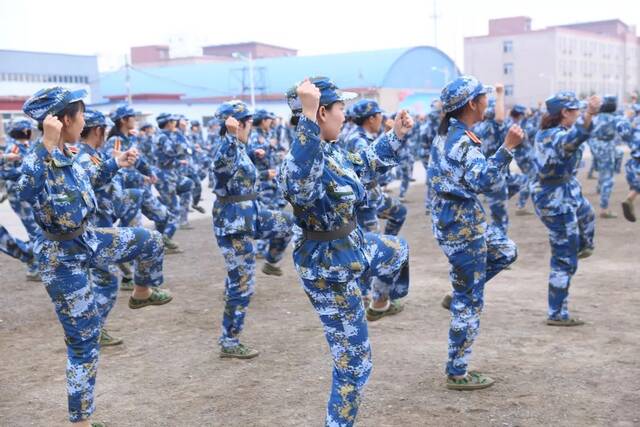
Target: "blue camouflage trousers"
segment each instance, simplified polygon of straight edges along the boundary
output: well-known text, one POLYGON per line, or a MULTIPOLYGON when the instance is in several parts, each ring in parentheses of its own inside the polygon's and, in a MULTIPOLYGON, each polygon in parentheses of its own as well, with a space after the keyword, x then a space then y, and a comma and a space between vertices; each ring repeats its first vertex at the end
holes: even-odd
POLYGON ((457 244, 454 251, 447 250, 451 242, 443 241, 438 242, 448 259, 451 266, 450 273, 450 278, 453 288, 451 307, 451 320, 448 344, 448 361, 446 365, 446 373, 450 376, 461 376, 466 374, 472 345, 479 333, 480 317, 482 310, 485 284, 503 270, 515 261, 517 257, 517 247, 500 228, 491 224, 484 235, 474 239, 457 244))
POLYGON ((616 147, 613 140, 607 141, 593 140, 590 146, 596 163, 596 169, 598 172, 598 188, 600 196, 600 206, 603 210, 608 208, 614 182, 614 173, 616 169, 617 158, 616 147))
POLYGON ((177 222, 168 210, 167 206, 165 206, 153 192, 151 185, 147 184, 143 187, 141 211, 144 216, 154 222, 157 231, 170 238, 174 235, 177 229, 177 222))
MULTIPOLYGON (((143 201, 143 190, 128 188, 122 191, 118 199, 114 204, 116 218, 113 220, 119 219, 119 225, 122 227, 127 227, 132 226, 139 212, 140 212, 143 201)), ((111 227, 112 225, 99 225, 102 227, 111 227)))
POLYGON ((429 157, 422 159, 422 164, 424 168, 425 172, 425 182, 426 186, 425 197, 425 212, 426 212, 428 216, 431 210, 431 188, 427 174, 429 159, 429 157))
POLYGON ((563 214, 550 216, 539 216, 549 232, 549 240, 551 248, 548 305, 548 318, 556 320, 569 319, 568 302, 568 296, 571 278, 577 270, 578 264, 578 254, 582 249, 594 247, 595 219, 594 210, 587 199, 581 196, 577 208, 563 214))
POLYGON ((509 224, 508 209, 508 200, 514 195, 527 185, 528 177, 524 174, 510 174, 505 178, 504 185, 495 191, 494 192, 486 193, 486 197, 493 225, 501 229, 503 233, 507 233, 509 224))
POLYGON ((222 254, 228 274, 225 283, 225 307, 222 322, 222 332, 219 342, 222 347, 229 348, 239 344, 239 336, 243 328, 246 311, 255 287, 255 259, 256 253, 253 242, 254 239, 263 239, 269 242, 265 256, 266 262, 275 263, 281 260, 293 233, 292 228, 293 218, 291 213, 259 209, 255 233, 239 233, 222 236, 216 236, 217 243, 222 254))
POLYGON ((408 190, 412 176, 413 172, 413 160, 411 157, 410 159, 406 159, 401 162, 399 166, 400 178, 401 182, 400 186, 399 197, 403 198, 408 190))
POLYGON ((356 279, 346 282, 333 282, 322 279, 312 280, 302 279, 302 285, 311 303, 320 317, 333 360, 332 386, 328 402, 325 426, 338 427, 353 426, 361 400, 361 394, 372 370, 371 349, 361 291, 356 279))
POLYGON ((407 213, 407 209, 403 203, 398 199, 385 194, 384 193, 381 202, 377 208, 377 217, 381 219, 385 219, 386 221, 385 229, 383 234, 388 235, 392 235, 394 236, 399 234, 400 230, 406 219, 407 213))
POLYGON ((390 299, 394 300, 402 298, 408 294, 409 286, 409 249, 406 240, 400 237, 368 232, 365 236, 367 247, 370 257, 370 267, 359 279, 362 295, 371 295, 374 301, 390 299))
POLYGON ((30 244, 12 236, 5 227, 0 225, 0 251, 25 263, 30 263, 33 258, 32 250, 30 244))
POLYGON ((63 242, 43 240, 36 250, 39 260, 41 276, 64 331, 67 348, 67 383, 69 418, 72 423, 89 418, 94 411, 94 388, 98 362, 100 329, 105 319, 99 314, 106 309, 99 306, 100 297, 96 295, 96 287, 92 286, 91 270, 97 267, 103 269, 112 264, 133 261, 136 268, 135 283, 141 286, 159 286, 162 282, 163 245, 160 233, 142 228, 88 228, 83 237, 63 242))
POLYGON ((181 201, 190 200, 193 183, 189 178, 177 175, 176 171, 166 170, 162 170, 157 174, 158 180, 155 187, 158 191, 160 200, 167 208, 169 212, 170 218, 168 222, 173 225, 168 230, 164 230, 164 234, 170 238, 174 236, 170 233, 172 229, 174 233, 183 215, 181 207, 181 201))
POLYGON ((627 182, 631 190, 638 192, 640 192, 640 159, 629 158, 625 165, 625 174, 627 182))

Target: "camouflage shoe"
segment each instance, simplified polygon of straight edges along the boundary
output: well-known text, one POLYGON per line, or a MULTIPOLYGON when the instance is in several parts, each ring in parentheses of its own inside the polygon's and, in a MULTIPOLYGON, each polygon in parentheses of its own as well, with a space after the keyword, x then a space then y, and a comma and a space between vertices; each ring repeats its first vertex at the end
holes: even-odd
POLYGON ((623 212, 625 219, 626 219, 631 222, 636 222, 636 218, 634 210, 634 206, 632 202, 628 199, 621 203, 623 204, 622 205, 623 212))
POLYGON ((451 305, 452 301, 452 295, 450 294, 446 294, 441 303, 441 306, 447 310, 450 310, 451 305))
POLYGON ((130 309, 137 309, 145 307, 151 305, 163 305, 169 303, 173 298, 171 294, 167 291, 156 288, 152 288, 152 294, 147 298, 142 300, 130 297, 128 305, 130 309))
POLYGON ((185 223, 180 225, 179 228, 182 230, 191 230, 195 228, 188 222, 185 223))
POLYGON ((279 266, 269 263, 269 262, 265 262, 264 266, 263 264, 262 272, 267 275, 280 276, 284 275, 283 274, 282 270, 279 266))
POLYGON ((176 243, 172 240, 166 236, 163 236, 163 240, 165 252, 165 254, 174 254, 181 253, 183 252, 177 243, 176 243))
POLYGON ((379 320, 384 317, 394 315, 399 313, 403 311, 404 307, 400 302, 394 300, 389 303, 388 309, 382 311, 374 309, 370 306, 366 309, 366 316, 367 320, 371 322, 379 320))
POLYGON ((259 355, 259 351, 250 348, 242 344, 239 344, 235 346, 226 348, 222 346, 219 354, 220 358, 226 358, 249 359, 254 358, 259 355))
POLYGON ((100 332, 100 336, 99 340, 100 346, 114 346, 119 345, 123 343, 123 339, 111 336, 105 328, 102 328, 100 332))
POLYGON ((453 390, 477 390, 487 388, 493 385, 495 381, 493 379, 478 372, 473 371, 469 371, 465 377, 458 379, 452 377, 448 377, 446 383, 446 388, 453 390))
POLYGON ((580 326, 585 324, 586 323, 582 320, 578 318, 569 318, 565 319, 548 319, 546 320, 546 324, 550 326, 560 326, 565 327, 580 326))
POLYGON ((108 426, 104 423, 100 422, 92 422, 91 425, 91 427, 106 427, 108 426))
POLYGON ((204 208, 198 205, 193 204, 192 207, 195 210, 203 214, 207 213, 206 212, 204 208))

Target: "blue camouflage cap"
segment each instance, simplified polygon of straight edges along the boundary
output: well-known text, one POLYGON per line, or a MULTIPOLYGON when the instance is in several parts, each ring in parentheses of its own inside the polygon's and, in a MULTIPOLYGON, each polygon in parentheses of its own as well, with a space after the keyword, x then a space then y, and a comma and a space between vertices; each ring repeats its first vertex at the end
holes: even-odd
MULTIPOLYGON (((353 92, 346 92, 339 89, 332 80, 326 77, 315 77, 308 79, 321 91, 320 106, 326 106, 339 101, 344 102, 355 98, 359 95, 353 92)), ((297 95, 297 90, 298 84, 289 89, 286 94, 288 104, 293 114, 300 114, 302 111, 302 105, 297 95)))
POLYGON ((156 118, 156 120, 159 126, 161 126, 170 121, 177 121, 177 119, 176 115, 169 113, 160 113, 156 118))
POLYGON ((253 119, 255 120, 274 119, 276 118, 275 114, 272 113, 264 109, 257 109, 253 115, 253 119))
POLYGON ((580 109, 580 102, 576 96, 574 92, 568 91, 561 91, 546 99, 545 103, 548 113, 552 115, 560 113, 564 109, 580 109))
POLYGON ((195 126, 200 127, 201 125, 199 121, 197 120, 192 120, 190 123, 190 124, 192 127, 195 126))
POLYGON ((442 101, 444 113, 448 113, 454 111, 462 107, 477 96, 483 94, 487 94, 492 93, 493 89, 491 86, 485 86, 475 77, 468 75, 462 75, 446 85, 441 92, 440 100, 442 101))
POLYGON ((31 121, 27 119, 21 119, 23 120, 18 120, 12 123, 10 127, 11 132, 12 131, 19 131, 23 132, 25 131, 32 130, 34 127, 31 121))
POLYGON ((109 114, 112 121, 116 121, 124 118, 129 117, 135 116, 140 114, 140 112, 136 111, 131 107, 127 104, 119 107, 109 114))
POLYGON ((377 102, 373 100, 369 99, 362 99, 355 103, 352 107, 352 113, 354 118, 363 119, 372 116, 379 113, 384 113, 377 102))
POLYGON ((102 126, 107 126, 107 117, 102 113, 96 110, 87 109, 84 113, 85 124, 84 128, 90 128, 102 126))
POLYGON ((253 115, 248 106, 243 101, 237 100, 232 100, 223 103, 219 106, 214 116, 223 123, 230 117, 234 117, 236 120, 241 121, 253 115))
POLYGON ((512 108, 512 112, 514 112, 518 114, 525 114, 526 112, 526 107, 520 104, 515 104, 512 108))
POLYGON ((152 124, 148 123, 145 123, 141 124, 141 125, 139 129, 141 130, 145 130, 149 128, 152 128, 153 126, 152 124))
POLYGON ((26 115, 39 122, 41 122, 50 114, 54 115, 60 112, 68 105, 81 100, 87 96, 87 91, 83 89, 73 91, 60 87, 53 87, 40 90, 24 102, 23 110, 26 115))

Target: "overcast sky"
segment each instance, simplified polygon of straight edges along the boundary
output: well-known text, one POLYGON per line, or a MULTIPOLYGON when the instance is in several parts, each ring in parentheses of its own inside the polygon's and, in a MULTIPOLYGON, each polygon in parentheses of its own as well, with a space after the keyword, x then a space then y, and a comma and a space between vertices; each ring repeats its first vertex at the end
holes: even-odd
MULTIPOLYGON (((0 0, 0 49, 26 50, 99 55, 100 70, 118 68, 130 46, 150 44, 171 44, 177 47, 175 54, 200 54, 200 45, 257 41, 299 49, 301 55, 381 49, 435 44, 434 18, 434 0, 357 1, 353 0, 296 1, 284 0, 206 1, 184 0, 168 2, 161 0, 116 0, 96 2, 89 0, 0 0)), ((631 25, 640 24, 640 1, 636 0, 564 0, 506 1, 436 0, 437 46, 451 56, 459 66, 463 67, 463 37, 486 34, 490 18, 524 15, 532 17, 534 29, 567 23, 618 18, 631 25)))

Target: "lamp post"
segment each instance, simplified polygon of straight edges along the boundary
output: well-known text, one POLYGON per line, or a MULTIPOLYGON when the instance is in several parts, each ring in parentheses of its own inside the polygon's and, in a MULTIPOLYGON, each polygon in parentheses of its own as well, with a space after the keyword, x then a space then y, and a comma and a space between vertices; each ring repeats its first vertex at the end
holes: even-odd
POLYGON ((254 70, 252 53, 250 51, 248 57, 238 52, 232 53, 232 57, 242 59, 247 61, 248 63, 249 70, 250 90, 251 106, 254 111, 255 109, 255 99, 254 76, 254 70))

